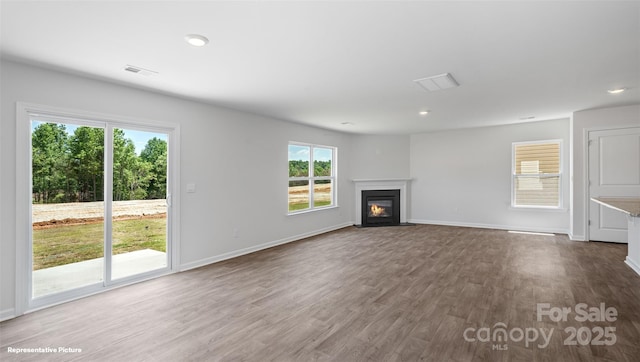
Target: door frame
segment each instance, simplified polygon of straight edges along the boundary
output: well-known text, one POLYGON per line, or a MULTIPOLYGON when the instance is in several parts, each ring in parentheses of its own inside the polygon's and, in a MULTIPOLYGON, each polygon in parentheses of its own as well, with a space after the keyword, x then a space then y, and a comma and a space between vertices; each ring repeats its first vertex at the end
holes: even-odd
MULTIPOLYGON (((180 199, 179 195, 180 185, 180 129, 179 124, 153 121, 115 115, 22 102, 16 102, 16 242, 15 316, 19 315, 138 282, 177 272, 179 268, 180 252, 180 199), (168 268, 157 272, 146 272, 134 277, 129 277, 107 283, 82 287, 58 294, 32 299, 31 260, 31 235, 32 231, 31 218, 31 114, 42 114, 49 117, 60 118, 61 122, 70 120, 82 122, 84 120, 91 124, 102 123, 108 125, 105 129, 105 139, 107 135, 106 129, 110 127, 128 127, 136 129, 161 131, 167 133, 169 145, 167 167, 167 202, 170 207, 167 219, 167 240, 168 268)), ((105 146, 112 142, 106 141, 105 146)), ((107 263, 107 254, 104 258, 107 263)))
POLYGON ((583 221, 584 229, 585 241, 590 242, 590 228, 589 221, 591 217, 590 212, 591 195, 590 180, 590 161, 589 142, 591 132, 610 131, 635 128, 638 127, 630 126, 606 127, 601 127, 587 128, 583 130, 583 153, 584 157, 583 178, 584 198, 584 217, 583 221))

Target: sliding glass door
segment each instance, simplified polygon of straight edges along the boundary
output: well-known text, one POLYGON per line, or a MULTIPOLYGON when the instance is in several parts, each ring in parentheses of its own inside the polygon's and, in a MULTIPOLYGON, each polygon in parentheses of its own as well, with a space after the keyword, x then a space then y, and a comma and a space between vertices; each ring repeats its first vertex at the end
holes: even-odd
POLYGON ((169 133, 161 129, 139 128, 84 120, 62 119, 53 116, 31 115, 31 179, 32 183, 31 204, 31 300, 85 289, 89 292, 116 283, 138 279, 169 270, 169 231, 170 208, 167 204, 169 171, 168 165, 169 133))
POLYGON ((111 279, 119 279, 167 267, 168 263, 167 252, 167 205, 166 201, 167 191, 167 134, 118 128, 113 128, 113 158, 112 213, 111 279))
POLYGON ((31 126, 32 132, 32 286, 33 298, 103 282, 105 233, 104 228, 104 128, 67 123, 54 123, 34 119, 31 126))

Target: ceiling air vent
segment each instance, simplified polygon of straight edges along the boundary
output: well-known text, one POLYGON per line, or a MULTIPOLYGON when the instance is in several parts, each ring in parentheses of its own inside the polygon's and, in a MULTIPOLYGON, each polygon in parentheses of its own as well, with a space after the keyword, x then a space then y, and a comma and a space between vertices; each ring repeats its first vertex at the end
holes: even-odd
POLYGON ((124 69, 124 70, 129 72, 146 76, 153 76, 158 74, 158 72, 150 70, 135 66, 131 65, 126 65, 124 69))
POLYGON ((413 81, 423 88, 428 91, 435 91, 447 89, 452 88, 459 86, 458 82, 456 81, 450 73, 447 73, 438 75, 419 79, 413 81))

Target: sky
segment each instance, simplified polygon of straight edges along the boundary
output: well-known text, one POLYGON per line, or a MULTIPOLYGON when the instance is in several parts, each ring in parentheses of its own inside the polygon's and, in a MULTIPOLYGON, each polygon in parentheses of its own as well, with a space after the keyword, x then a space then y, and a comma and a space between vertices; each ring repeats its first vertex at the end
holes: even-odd
MULTIPOLYGON (((310 146, 294 145, 289 145, 288 157, 289 161, 294 160, 299 160, 308 161, 310 152, 310 146)), ((327 161, 331 160, 332 156, 332 149, 326 148, 314 147, 314 161, 327 161)))
MULTIPOLYGON (((123 129, 126 139, 130 139, 134 142, 135 150, 136 154, 139 155, 146 145, 149 140, 155 137, 165 141, 167 141, 167 135, 162 133, 156 133, 144 131, 131 130, 123 129)), ((73 135, 75 129, 79 127, 78 125, 68 124, 64 124, 66 127, 67 134, 73 135)), ((32 132, 40 124, 45 122, 32 121, 32 132)))

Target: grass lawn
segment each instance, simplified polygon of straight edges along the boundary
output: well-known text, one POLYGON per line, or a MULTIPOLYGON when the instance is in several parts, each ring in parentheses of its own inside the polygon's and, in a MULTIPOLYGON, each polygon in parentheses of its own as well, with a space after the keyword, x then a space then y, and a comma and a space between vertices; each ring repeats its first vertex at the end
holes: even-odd
MULTIPOLYGON (((42 269, 92 259, 103 257, 103 222, 93 224, 59 226, 51 228, 33 230, 33 265, 34 270, 42 269)), ((120 220, 113 221, 113 254, 119 254, 138 250, 149 249, 166 252, 166 218, 146 218, 144 219, 120 220)))

